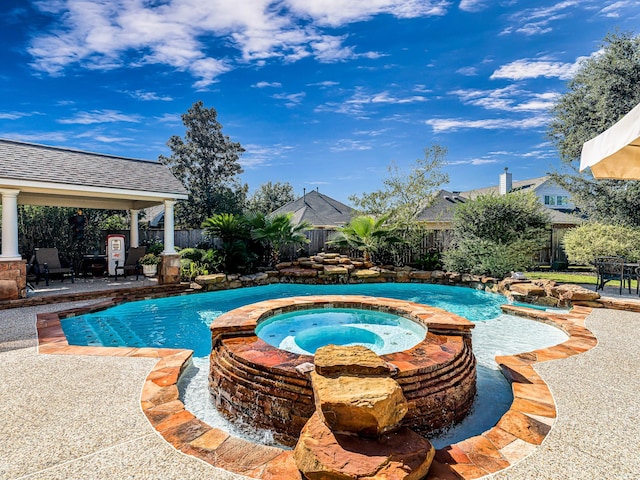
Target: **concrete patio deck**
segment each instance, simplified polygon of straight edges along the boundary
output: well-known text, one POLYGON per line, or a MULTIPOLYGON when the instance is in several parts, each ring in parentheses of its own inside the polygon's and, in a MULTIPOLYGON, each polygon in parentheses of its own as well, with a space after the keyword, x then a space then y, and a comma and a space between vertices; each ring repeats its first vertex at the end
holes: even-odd
MULTIPOLYGON (((140 395, 145 379, 157 360, 152 358, 39 355, 36 349, 35 318, 37 313, 55 311, 90 304, 93 300, 63 304, 29 307, 0 311, 0 413, 3 419, 0 429, 0 438, 4 439, 0 462, 0 478, 64 479, 69 478, 139 478, 144 479, 203 478, 226 479, 245 478, 213 467, 176 451, 157 434, 140 409, 140 395)), ((535 368, 548 384, 554 396, 558 411, 558 420, 542 445, 531 455, 512 467, 489 478, 504 479, 547 478, 551 479, 640 478, 638 459, 640 453, 640 400, 637 396, 640 385, 636 372, 640 366, 640 353, 637 348, 640 331, 640 313, 600 309, 590 315, 585 325, 598 337, 599 344, 588 352, 565 359, 538 364, 535 368)))

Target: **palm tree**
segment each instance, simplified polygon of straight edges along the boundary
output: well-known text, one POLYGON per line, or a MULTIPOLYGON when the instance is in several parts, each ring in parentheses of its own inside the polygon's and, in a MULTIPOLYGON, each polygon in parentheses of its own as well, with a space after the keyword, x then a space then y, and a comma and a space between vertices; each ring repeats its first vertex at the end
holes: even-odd
POLYGON ((384 225, 389 216, 383 216, 377 219, 371 216, 362 215, 354 218, 346 225, 338 229, 337 234, 329 243, 344 248, 353 248, 362 252, 365 261, 370 261, 371 255, 383 248, 403 241, 396 234, 396 228, 384 225))
POLYGON ((312 226, 307 222, 301 222, 300 224, 294 225, 292 221, 293 213, 275 215, 270 217, 260 213, 256 213, 249 216, 247 220, 251 228, 251 238, 261 242, 270 250, 270 261, 271 265, 277 264, 280 260, 280 256, 283 249, 287 247, 298 248, 309 242, 309 240, 303 232, 312 226))
POLYGON ((224 257, 225 270, 229 272, 246 264, 248 260, 248 255, 246 241, 249 237, 249 229, 244 218, 240 216, 228 213, 220 213, 207 218, 202 224, 205 236, 212 238, 219 238, 222 243, 222 250, 224 257))

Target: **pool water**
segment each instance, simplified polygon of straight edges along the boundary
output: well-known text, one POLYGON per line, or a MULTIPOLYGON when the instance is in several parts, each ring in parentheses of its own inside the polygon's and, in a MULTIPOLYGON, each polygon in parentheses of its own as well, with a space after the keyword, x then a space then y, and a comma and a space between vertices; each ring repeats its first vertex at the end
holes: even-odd
POLYGON ((256 329, 256 335, 267 343, 280 349, 299 354, 314 354, 318 348, 327 345, 362 345, 381 355, 406 350, 424 340, 427 330, 425 326, 404 317, 374 310, 324 308, 291 312, 274 316, 260 323, 256 329))
POLYGON ((237 436, 265 443, 273 442, 271 434, 231 423, 219 414, 211 401, 208 391, 208 356, 211 350, 211 338, 209 326, 221 314, 244 305, 275 298, 311 295, 362 295, 401 299, 433 306, 455 313, 476 323, 473 333, 473 347, 477 360, 477 396, 471 412, 462 422, 437 437, 430 439, 437 448, 480 434, 495 425, 511 405, 513 398, 510 385, 501 373, 494 359, 496 355, 506 355, 529 351, 562 343, 568 336, 555 327, 527 319, 503 314, 499 306, 507 302, 504 296, 466 288, 423 284, 381 284, 317 286, 313 285, 275 284, 269 286, 246 288, 126 303, 106 310, 61 320, 62 327, 70 344, 81 345, 186 348, 194 351, 193 364, 180 379, 179 386, 182 400, 189 411, 213 427, 221 428, 237 436))
POLYGON ((156 299, 127 303, 102 311, 64 319, 61 324, 69 343, 74 345, 184 348, 193 350, 196 357, 209 356, 211 349, 209 326, 217 317, 228 311, 249 304, 274 298, 315 295, 360 295, 384 297, 405 300, 437 307, 459 315, 475 322, 488 321, 502 314, 499 306, 507 302, 504 296, 466 288, 423 284, 312 285, 275 284, 267 286, 254 287, 156 299))

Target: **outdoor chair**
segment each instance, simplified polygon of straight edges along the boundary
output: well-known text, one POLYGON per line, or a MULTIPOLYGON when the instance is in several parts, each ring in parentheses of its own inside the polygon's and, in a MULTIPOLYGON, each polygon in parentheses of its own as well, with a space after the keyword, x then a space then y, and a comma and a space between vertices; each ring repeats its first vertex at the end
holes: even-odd
POLYGON ((625 266, 625 259, 621 257, 597 257, 594 263, 596 268, 597 276, 596 291, 603 290, 606 283, 613 280, 619 281, 620 283, 619 293, 622 294, 622 289, 626 281, 628 285, 629 293, 631 293, 631 278, 634 272, 633 272, 625 266))
POLYGON ((121 271, 124 278, 126 278, 128 272, 135 272, 136 276, 136 280, 138 280, 139 276, 142 272, 142 265, 140 264, 140 260, 146 253, 146 246, 141 246, 139 247, 130 247, 126 255, 125 261, 123 265, 119 265, 119 261, 116 261, 115 270, 115 279, 117 280, 119 271, 121 271))
POLYGON ((66 262, 64 266, 57 248, 53 247, 54 248, 36 248, 34 251, 34 256, 35 258, 33 264, 36 273, 36 283, 39 283, 39 279, 44 277, 46 285, 49 286, 50 276, 60 274, 64 282, 64 275, 70 275, 72 283, 74 283, 74 271, 72 265, 66 262))

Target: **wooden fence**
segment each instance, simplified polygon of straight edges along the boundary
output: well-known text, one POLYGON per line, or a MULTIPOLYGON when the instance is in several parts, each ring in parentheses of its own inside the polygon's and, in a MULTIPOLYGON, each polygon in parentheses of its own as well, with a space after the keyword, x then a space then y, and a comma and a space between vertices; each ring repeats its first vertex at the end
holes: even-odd
MULTIPOLYGON (((434 251, 443 252, 450 248, 452 239, 452 230, 425 230, 418 249, 404 248, 394 255, 393 261, 398 264, 411 264, 424 257, 428 253, 434 251)), ((310 241, 301 251, 291 251, 283 252, 282 258, 293 258, 299 255, 314 255, 323 251, 339 251, 326 243, 333 238, 335 231, 328 229, 313 229, 304 233, 310 241)), ((540 264, 549 264, 553 262, 563 262, 567 260, 562 244, 562 239, 567 230, 567 226, 554 226, 551 233, 549 246, 540 252, 538 260, 540 264)), ((178 248, 194 247, 204 242, 211 243, 210 239, 204 237, 202 229, 175 230, 174 243, 178 248)), ((140 241, 144 243, 155 241, 164 242, 164 233, 162 229, 140 230, 140 241)), ((343 253, 353 256, 357 256, 356 252, 344 251, 343 253)), ((128 237, 129 231, 121 232, 128 237)))

